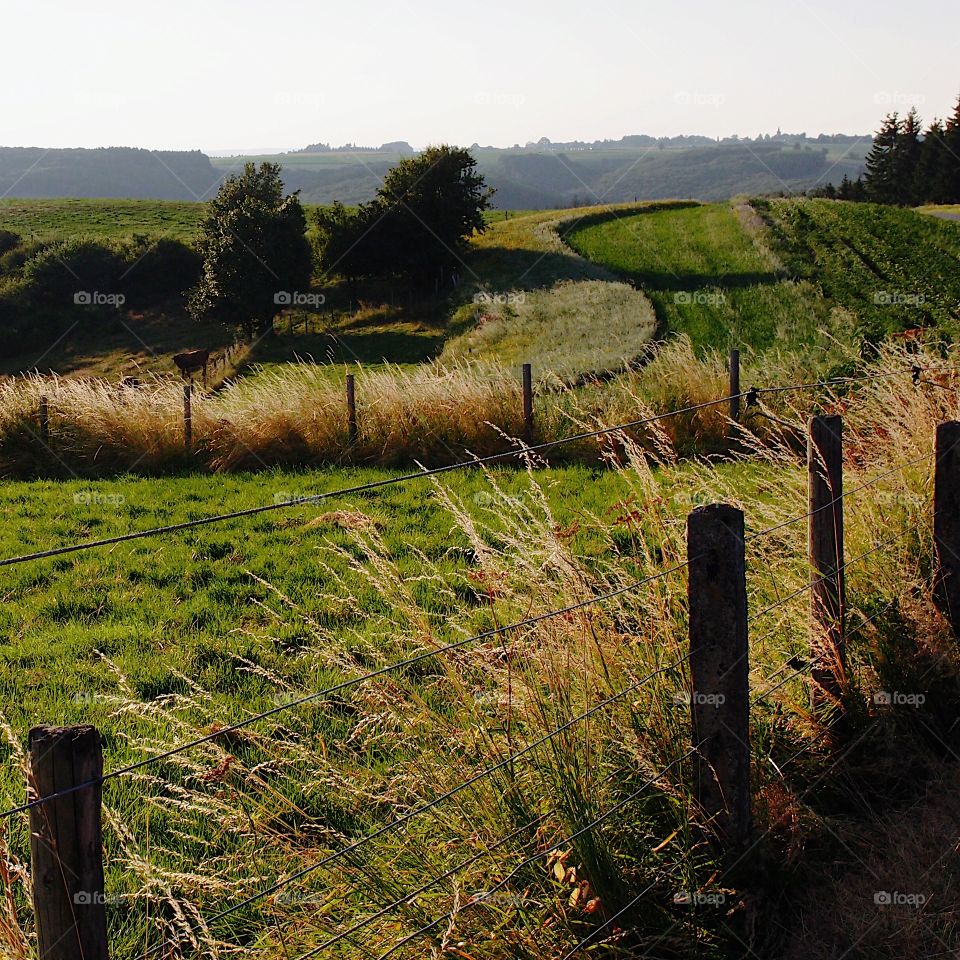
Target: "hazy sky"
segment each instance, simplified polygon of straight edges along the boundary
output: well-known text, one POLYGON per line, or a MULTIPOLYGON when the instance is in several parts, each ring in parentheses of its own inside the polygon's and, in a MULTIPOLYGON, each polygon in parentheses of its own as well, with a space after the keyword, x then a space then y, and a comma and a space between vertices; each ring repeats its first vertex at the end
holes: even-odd
POLYGON ((585 0, 418 0, 311 0, 171 0, 148 4, 121 0, 1 0, 4 82, 0 91, 0 145, 61 147, 118 145, 211 150, 297 147, 313 142, 376 144, 402 138, 418 146, 433 142, 506 145, 546 136, 553 140, 616 138, 628 133, 729 135, 765 132, 871 132, 887 110, 917 104, 924 119, 950 113, 960 91, 960 4, 955 0, 802 0, 798 2, 585 0))

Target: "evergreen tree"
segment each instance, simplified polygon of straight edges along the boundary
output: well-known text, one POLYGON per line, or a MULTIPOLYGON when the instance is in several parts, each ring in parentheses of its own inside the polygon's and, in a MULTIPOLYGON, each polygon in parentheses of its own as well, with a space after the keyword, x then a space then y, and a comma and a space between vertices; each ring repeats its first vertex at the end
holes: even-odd
POLYGON ((948 156, 945 145, 945 131, 941 121, 935 119, 926 131, 922 143, 914 180, 914 193, 917 203, 946 203, 946 177, 948 156))
POLYGON ((940 176, 944 199, 942 202, 955 203, 960 203, 960 99, 959 97, 953 114, 946 123, 944 134, 944 153, 940 176))
POLYGON ((911 206, 919 202, 916 195, 917 175, 922 147, 921 140, 922 124, 915 108, 912 108, 900 126, 894 152, 894 164, 895 204, 911 206))
POLYGON ((888 115, 879 131, 875 134, 872 147, 865 160, 866 169, 864 187, 868 199, 881 203, 896 203, 898 195, 897 184, 897 150, 902 124, 896 112, 888 115))

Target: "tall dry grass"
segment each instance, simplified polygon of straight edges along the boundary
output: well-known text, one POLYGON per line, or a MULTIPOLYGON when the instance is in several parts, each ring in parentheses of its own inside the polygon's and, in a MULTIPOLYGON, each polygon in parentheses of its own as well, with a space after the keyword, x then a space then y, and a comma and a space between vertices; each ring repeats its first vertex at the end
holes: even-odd
MULTIPOLYGON (((420 367, 358 371, 358 439, 350 445, 343 384, 332 379, 326 369, 303 363, 234 382, 210 395, 195 394, 192 403, 193 450, 184 450, 182 387, 165 379, 154 379, 133 390, 102 381, 31 377, 0 384, 0 473, 10 476, 108 475, 134 471, 150 474, 187 469, 226 470, 298 465, 345 464, 389 466, 404 463, 441 464, 513 450, 523 432, 521 393, 517 372, 488 363, 438 363, 420 367), (50 443, 41 442, 38 412, 41 396, 49 399, 50 443)), ((689 339, 680 336, 660 346, 645 366, 611 380, 570 388, 546 375, 535 403, 536 440, 549 441, 714 400, 727 394, 726 360, 717 353, 696 356, 689 339)), ((724 404, 667 420, 654 431, 635 430, 628 436, 644 445, 663 432, 680 455, 721 453, 727 449, 730 430, 724 404)), ((744 357, 744 384, 772 385, 811 378, 810 359, 771 351, 744 357)), ((594 462, 612 447, 608 437, 552 451, 551 460, 585 459, 594 462)), ((832 363, 851 362, 838 348, 832 363)), ((769 401, 774 409, 785 407, 780 398, 769 401)))

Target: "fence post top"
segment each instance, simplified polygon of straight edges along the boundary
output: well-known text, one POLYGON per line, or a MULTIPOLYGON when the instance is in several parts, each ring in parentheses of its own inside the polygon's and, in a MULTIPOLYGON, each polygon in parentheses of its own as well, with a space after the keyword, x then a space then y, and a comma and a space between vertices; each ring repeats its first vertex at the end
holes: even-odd
POLYGON ((843 420, 843 416, 836 414, 819 414, 814 415, 809 418, 808 424, 811 429, 816 425, 822 425, 833 429, 842 428, 843 420))
POLYGON ((31 728, 28 734, 28 742, 31 746, 38 742, 68 738, 79 740, 89 737, 95 737, 99 739, 99 732, 96 727, 91 724, 79 724, 81 725, 61 726, 41 725, 31 728))
POLYGON ((730 504, 719 502, 695 507, 688 516, 688 522, 719 522, 729 524, 738 522, 742 526, 744 515, 743 511, 730 504))

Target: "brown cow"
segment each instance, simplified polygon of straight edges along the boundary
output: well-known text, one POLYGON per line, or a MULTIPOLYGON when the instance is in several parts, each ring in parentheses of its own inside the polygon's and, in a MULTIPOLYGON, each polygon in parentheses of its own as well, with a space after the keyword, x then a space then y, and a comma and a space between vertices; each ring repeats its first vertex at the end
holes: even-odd
POLYGON ((192 379, 193 372, 202 369, 204 387, 207 383, 207 372, 210 354, 210 350, 193 350, 174 355, 173 360, 185 379, 192 379))

